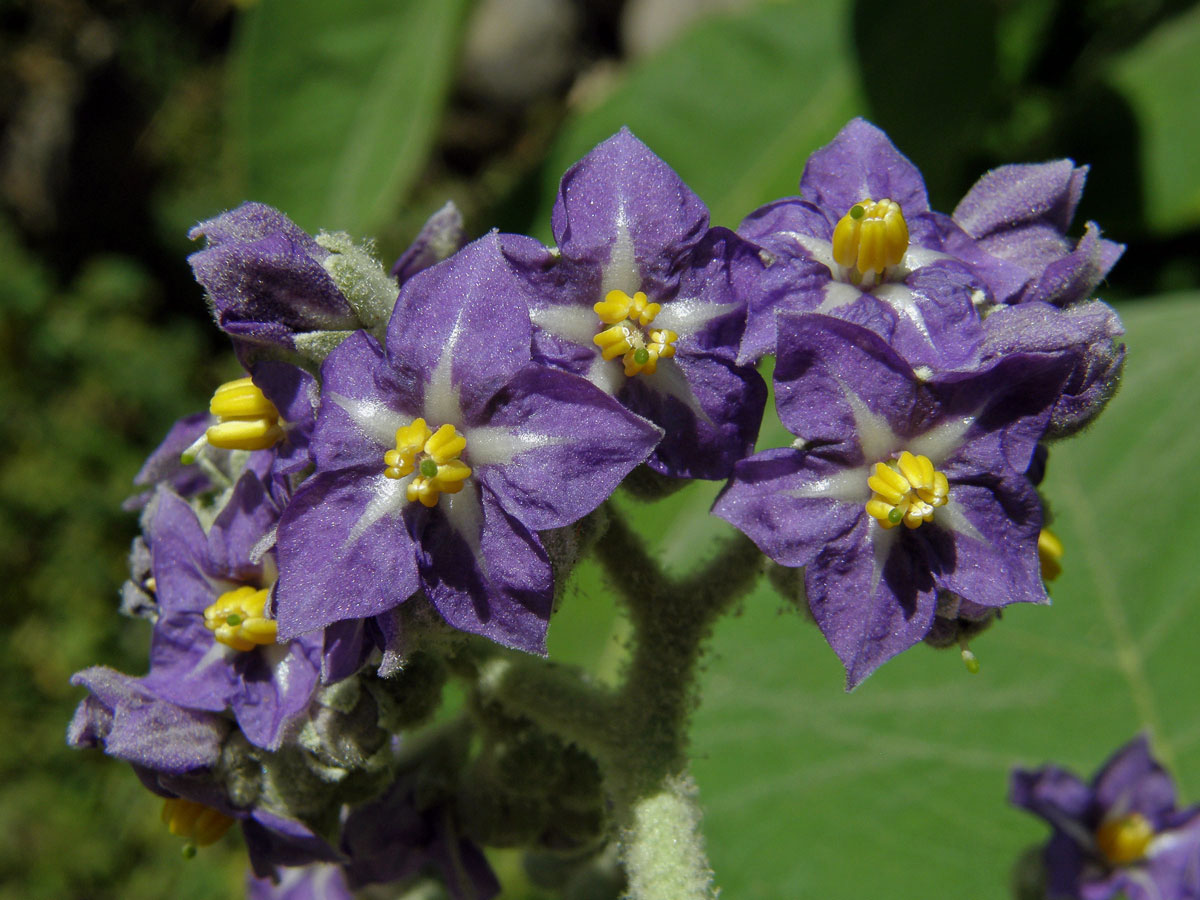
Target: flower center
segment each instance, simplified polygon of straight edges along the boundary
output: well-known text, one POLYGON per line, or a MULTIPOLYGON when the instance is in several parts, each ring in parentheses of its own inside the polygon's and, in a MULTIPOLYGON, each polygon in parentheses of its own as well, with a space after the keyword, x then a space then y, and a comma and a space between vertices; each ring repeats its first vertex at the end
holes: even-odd
POLYGON ((1095 834, 1096 844, 1107 862, 1114 867, 1138 861, 1144 857, 1155 834, 1153 827, 1148 819, 1139 813, 1131 813, 1121 817, 1107 820, 1100 825, 1095 834))
POLYGON ((205 627, 213 632, 216 640, 239 651, 249 651, 258 646, 276 643, 277 629, 276 622, 263 616, 269 589, 258 589, 248 586, 243 586, 219 595, 216 601, 204 610, 205 627))
POLYGON ((196 846, 208 846, 223 836, 233 823, 234 819, 210 807, 182 798, 169 798, 164 801, 162 812, 162 820, 172 834, 187 838, 196 846))
POLYGON ((836 225, 833 235, 832 250, 835 262, 849 270, 850 281, 858 285, 868 274, 875 280, 887 267, 897 265, 903 258, 909 244, 909 232, 899 204, 889 199, 877 201, 865 199, 851 208, 836 225))
POLYGON ((678 338, 678 334, 668 329, 648 329, 661 309, 661 304, 647 302, 646 294, 638 290, 632 298, 620 290, 611 290, 604 301, 594 304, 594 310, 603 324, 611 326, 595 336, 592 341, 601 349, 604 360, 611 360, 619 356, 623 359, 625 375, 629 377, 641 373, 654 374, 659 358, 669 358, 675 355, 674 343, 678 338))
POLYGON ((865 505, 866 512, 880 523, 881 528, 889 529, 903 522, 906 527, 914 530, 923 523, 932 521, 934 509, 947 503, 949 487, 947 477, 935 468, 928 457, 903 451, 897 461, 877 462, 867 482, 874 494, 865 505))
POLYGON ((234 450, 259 450, 271 447, 283 437, 283 430, 277 408, 262 394, 264 393, 247 377, 223 384, 215 392, 210 403, 210 412, 219 418, 219 422, 207 429, 206 436, 208 443, 218 448, 234 450))
POLYGON ((459 458, 466 448, 466 440, 453 425, 444 424, 435 431, 429 427, 422 417, 396 430, 396 447, 384 454, 385 476, 395 479, 404 478, 414 472, 418 473, 407 486, 406 494, 409 501, 420 501, 425 507, 434 508, 441 493, 457 494, 473 471, 459 458))

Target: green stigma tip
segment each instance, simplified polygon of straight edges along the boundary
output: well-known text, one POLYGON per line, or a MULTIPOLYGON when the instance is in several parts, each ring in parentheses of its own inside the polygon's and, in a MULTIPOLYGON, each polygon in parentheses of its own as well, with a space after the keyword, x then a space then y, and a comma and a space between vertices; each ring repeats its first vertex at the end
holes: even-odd
POLYGON ((196 455, 188 452, 183 452, 180 457, 180 461, 182 465, 190 465, 194 463, 196 459, 196 455))
POLYGON ((850 209, 849 214, 855 220, 862 218, 865 213, 864 207, 860 205, 855 205, 850 209))
POLYGON ((193 859, 197 854, 197 847, 193 842, 188 842, 183 847, 181 852, 184 859, 193 859))
POLYGON ((634 353, 634 360, 637 364, 642 365, 646 364, 649 360, 649 352, 644 348, 639 348, 634 353))
POLYGON ((421 475, 427 478, 434 478, 438 473, 438 465, 433 459, 427 458, 420 463, 419 468, 421 475))
POLYGON ((888 521, 893 524, 899 524, 903 518, 904 514, 900 508, 893 508, 888 514, 888 521))
POLYGON ((241 624, 242 620, 240 616, 236 614, 231 614, 226 617, 226 623, 231 626, 237 626, 241 624))
POLYGON ((969 649, 963 648, 961 654, 966 667, 970 674, 977 674, 980 670, 980 664, 978 658, 969 649))

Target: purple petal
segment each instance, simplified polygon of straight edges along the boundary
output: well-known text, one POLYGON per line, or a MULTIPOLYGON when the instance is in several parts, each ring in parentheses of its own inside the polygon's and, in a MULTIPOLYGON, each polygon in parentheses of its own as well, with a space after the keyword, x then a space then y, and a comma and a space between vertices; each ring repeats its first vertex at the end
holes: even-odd
POLYGON ((831 497, 813 491, 827 479, 835 479, 844 471, 840 465, 815 454, 777 448, 737 462, 732 478, 713 506, 713 514, 729 522, 749 536, 766 555, 785 566, 797 567, 810 564, 826 544, 850 532, 864 513, 863 506, 869 495, 864 470, 861 480, 862 503, 831 497))
POLYGON ((852 530, 829 542, 805 569, 805 584, 810 608, 823 634, 847 670, 847 690, 853 689, 883 663, 921 641, 931 628, 936 608, 936 593, 923 547, 908 534, 887 535, 863 512, 852 530), (882 540, 892 540, 890 553, 876 545, 882 540))
POLYGON ((353 896, 341 866, 329 864, 314 864, 301 868, 286 868, 280 873, 278 885, 272 879, 256 877, 252 871, 247 872, 246 891, 247 900, 353 900, 353 896))
POLYGON ((530 360, 531 329, 528 310, 528 288, 503 255, 498 235, 493 233, 469 245, 449 259, 412 277, 403 287, 387 333, 387 358, 396 372, 411 373, 423 384, 422 411, 432 427, 448 423, 458 425, 477 421, 490 397, 530 360))
POLYGON ((466 456, 483 484, 493 491, 506 511, 534 532, 564 526, 581 518, 609 497, 626 474, 645 459, 659 441, 662 431, 631 413, 597 387, 579 377, 532 364, 523 369, 507 386, 485 427, 466 430, 466 456))
POLYGON ((1096 775, 1092 785, 1098 803, 1108 814, 1121 815, 1131 812, 1141 813, 1157 826, 1161 826, 1168 813, 1175 809, 1176 795, 1171 777, 1151 754, 1148 738, 1144 734, 1138 736, 1114 754, 1096 775))
POLYGON ((830 222, 835 223, 855 204, 865 199, 890 199, 899 203, 906 218, 930 210, 923 180, 918 169, 896 149, 884 132, 864 119, 856 118, 846 125, 831 143, 813 153, 806 166, 800 183, 801 195, 824 211, 830 222))
POLYGON ((311 444, 312 453, 319 471, 353 467, 373 467, 380 473, 384 470, 383 453, 394 446, 396 424, 407 424, 421 415, 421 392, 414 373, 394 370, 388 363, 378 342, 365 332, 358 332, 347 339, 327 357, 322 367, 322 400, 311 444))
POLYGON ((229 726, 224 720, 209 713, 184 709, 153 697, 138 680, 106 667, 93 667, 75 674, 71 681, 90 690, 94 696, 84 699, 68 732, 68 742, 75 747, 101 746, 110 755, 161 773, 179 774, 215 765, 229 726))
POLYGON ((778 358, 774 374, 778 412, 784 425, 794 434, 813 444, 841 444, 846 461, 854 465, 864 460, 862 426, 870 419, 900 434, 912 433, 914 423, 929 418, 928 404, 919 403, 914 372, 881 337, 855 324, 828 316, 809 313, 778 316, 779 337, 778 358))
POLYGON ((403 489, 399 481, 386 478, 376 466, 315 474, 301 486, 279 523, 277 546, 279 580, 276 586, 275 611, 280 639, 288 639, 344 619, 369 617, 400 604, 419 588, 413 543, 402 515, 403 489), (400 490, 399 500, 392 496, 400 490))
POLYGON ((448 202, 428 219, 408 249, 401 255, 392 268, 392 273, 401 284, 419 272, 451 256, 466 244, 462 215, 452 201, 448 202))
POLYGON ((1016 602, 1048 603, 1040 568, 1037 541, 1042 523, 1041 504, 1036 492, 1023 475, 1010 475, 989 486, 955 482, 950 489, 950 504, 967 524, 964 531, 948 527, 945 523, 954 521, 942 510, 935 511, 932 525, 922 525, 918 530, 922 538, 929 542, 935 577, 940 586, 980 606, 997 607, 1016 602))
POLYGON ((1074 250, 1048 264, 1036 284, 1023 300, 1043 300, 1059 306, 1065 306, 1085 299, 1090 296, 1124 252, 1125 246, 1102 238, 1096 223, 1089 222, 1086 226, 1085 233, 1074 250))
POLYGON ((269 645, 244 653, 245 663, 241 675, 241 689, 231 704, 241 730, 251 743, 269 750, 277 749, 285 736, 288 726, 307 710, 317 686, 320 667, 319 638, 297 638, 289 646, 269 645))
POLYGON ((976 239, 1029 223, 1044 222, 1063 232, 1068 228, 1082 193, 1088 167, 1076 167, 1070 159, 1062 159, 1047 163, 1006 165, 992 170, 981 177, 962 199, 953 213, 954 220, 976 239))
POLYGON ((262 587, 263 570, 261 560, 254 558, 254 552, 278 521, 279 512, 259 478, 248 471, 238 480, 229 498, 209 529, 207 547, 208 570, 229 579, 262 587))
POLYGON ((469 480, 459 494, 441 498, 439 506, 424 515, 418 510, 414 528, 420 548, 419 561, 422 583, 432 604, 451 626, 527 652, 545 654, 545 635, 552 604, 553 580, 548 558, 538 538, 504 510, 489 489, 476 489, 469 480))
POLYGON ((552 231, 565 260, 609 273, 607 288, 620 288, 630 294, 641 289, 653 298, 675 296, 679 264, 708 228, 708 209, 677 174, 626 128, 599 145, 564 174, 552 215, 552 231))

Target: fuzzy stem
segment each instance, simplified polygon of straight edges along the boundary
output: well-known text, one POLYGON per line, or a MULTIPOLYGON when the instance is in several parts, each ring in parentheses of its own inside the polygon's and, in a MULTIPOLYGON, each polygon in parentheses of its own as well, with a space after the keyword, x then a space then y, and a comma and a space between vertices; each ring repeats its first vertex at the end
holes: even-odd
POLYGON ((625 867, 628 874, 628 897, 638 900, 716 900, 713 877, 704 849, 700 827, 701 813, 698 805, 696 788, 689 775, 665 779, 659 791, 642 797, 634 803, 621 837, 625 867))

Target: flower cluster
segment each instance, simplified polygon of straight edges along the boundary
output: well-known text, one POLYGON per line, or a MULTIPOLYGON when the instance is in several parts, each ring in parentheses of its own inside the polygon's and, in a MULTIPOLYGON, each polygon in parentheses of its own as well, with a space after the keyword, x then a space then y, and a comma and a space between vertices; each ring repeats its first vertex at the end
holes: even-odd
MULTIPOLYGON (((76 676, 87 689, 70 740, 130 761, 150 788, 168 798, 171 827, 205 844, 233 819, 243 823, 259 879, 278 880, 277 866, 316 865, 274 887, 255 880, 251 891, 339 892, 438 871, 456 896, 490 897, 495 883, 465 825, 456 785, 470 763, 469 738, 435 753, 394 735, 430 718, 447 671, 472 673, 475 657, 501 647, 541 655, 561 587, 606 521, 600 508, 638 466, 652 483, 728 480, 713 509, 783 567, 804 568, 805 602, 855 685, 890 657, 921 641, 952 644, 1009 603, 1046 601, 1039 547, 1052 547, 1037 490, 1049 440, 1073 433, 1096 416, 1114 390, 1123 358, 1116 315, 1089 296, 1122 251, 1090 225, 1076 244, 1065 237, 1086 172, 1067 161, 999 169, 983 177, 950 217, 930 210, 919 173, 874 126, 857 119, 808 161, 800 193, 752 212, 737 231, 710 226, 706 207, 676 174, 626 129, 604 142, 564 174, 550 223, 556 246, 496 231, 467 244, 453 206, 439 211, 389 273, 346 234, 308 235, 273 208, 250 203, 197 226, 193 270, 247 374, 215 390, 209 412, 180 420, 137 477, 144 535, 135 545, 123 608, 154 621, 149 673, 139 679, 96 668, 76 676), (773 353, 775 404, 794 441, 754 453, 768 392, 757 366, 773 353)), ((539 828, 522 831, 524 843, 587 846, 605 831, 604 801, 586 790, 567 813, 547 797, 539 828)), ((538 745, 562 765, 577 748, 537 735, 538 745)), ((518 840, 494 821, 480 831, 518 840)), ((474 708, 485 731, 496 723, 474 708)))
POLYGON ((1171 777, 1151 755, 1148 739, 1141 735, 1115 753, 1089 783, 1052 764, 1034 771, 1018 769, 1011 774, 1010 802, 1050 822, 1054 833, 1042 852, 1046 894, 1052 900, 1107 900, 1122 895, 1132 900, 1191 900, 1200 896, 1200 805, 1179 809, 1171 777))

